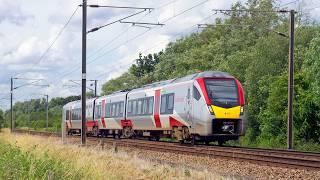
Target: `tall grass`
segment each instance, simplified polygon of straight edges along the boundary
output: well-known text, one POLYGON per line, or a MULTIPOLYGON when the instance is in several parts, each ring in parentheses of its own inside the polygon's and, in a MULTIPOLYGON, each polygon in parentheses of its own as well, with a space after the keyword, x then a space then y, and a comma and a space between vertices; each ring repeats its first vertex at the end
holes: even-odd
MULTIPOLYGON (((46 173, 50 168, 54 174, 58 173, 62 176, 56 176, 56 180, 63 176, 63 179, 225 179, 221 176, 207 171, 206 169, 198 170, 187 168, 182 165, 179 167, 173 167, 165 164, 161 164, 138 158, 134 153, 127 153, 123 151, 120 151, 116 153, 111 150, 102 150, 98 147, 83 148, 72 144, 62 144, 60 140, 56 138, 48 138, 25 135, 11 135, 7 133, 0 134, 0 139, 7 144, 3 150, 8 150, 8 147, 17 149, 17 154, 23 154, 22 158, 23 160, 26 153, 33 168, 25 168, 28 169, 32 169, 33 174, 40 174, 37 176, 29 176, 25 173, 21 176, 14 176, 24 179, 27 177, 30 179, 41 177, 39 178, 50 176, 46 173), (45 164, 50 164, 46 166, 45 164)), ((15 165, 6 166, 6 164, 1 164, 1 166, 11 169, 17 164, 21 167, 25 167, 25 166, 23 161, 19 165, 20 160, 15 162, 15 165)), ((11 155, 6 158, 11 159, 16 156, 11 155)), ((26 167, 31 167, 30 165, 26 167)))
POLYGON ((69 170, 74 168, 69 164, 63 163, 63 162, 51 157, 47 155, 39 158, 35 156, 32 152, 28 151, 22 151, 18 146, 9 144, 9 143, 4 141, 0 138, 0 179, 64 179, 62 178, 71 179, 78 179, 82 177, 82 173, 69 173, 69 170))

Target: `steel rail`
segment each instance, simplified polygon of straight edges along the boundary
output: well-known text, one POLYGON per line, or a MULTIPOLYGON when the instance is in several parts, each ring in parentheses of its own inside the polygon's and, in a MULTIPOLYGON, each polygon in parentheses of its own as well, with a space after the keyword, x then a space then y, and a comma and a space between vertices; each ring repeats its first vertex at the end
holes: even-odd
MULTIPOLYGON (((91 145, 111 144, 114 145, 115 143, 119 146, 126 147, 134 147, 136 148, 154 151, 166 152, 182 154, 197 156, 225 158, 230 159, 250 162, 259 164, 264 165, 286 167, 292 168, 313 169, 320 170, 320 153, 314 152, 307 152, 288 150, 264 149, 257 148, 235 147, 230 146, 228 147, 212 146, 198 145, 192 146, 187 144, 169 143, 168 142, 148 141, 136 139, 121 139, 103 138, 89 137, 88 139, 91 145)), ((60 136, 61 133, 42 132, 22 130, 16 130, 17 133, 28 133, 32 135, 53 136, 60 136)), ((71 136, 75 138, 80 138, 77 136, 71 136)))

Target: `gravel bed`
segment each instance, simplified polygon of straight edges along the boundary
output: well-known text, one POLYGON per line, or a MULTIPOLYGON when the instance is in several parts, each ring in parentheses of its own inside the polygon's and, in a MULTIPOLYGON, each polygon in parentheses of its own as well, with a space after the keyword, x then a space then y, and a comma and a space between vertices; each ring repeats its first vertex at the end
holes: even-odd
POLYGON ((147 159, 151 161, 166 163, 173 166, 180 166, 200 170, 208 170, 206 171, 217 173, 227 178, 236 179, 291 179, 302 179, 307 180, 320 179, 320 171, 314 170, 309 170, 289 168, 267 166, 265 165, 257 164, 239 160, 235 160, 222 158, 218 157, 210 157, 187 155, 179 154, 163 152, 159 152, 134 148, 126 147, 118 147, 119 149, 138 157, 143 159, 147 159))
MULTIPOLYGON (((287 168, 279 167, 275 167, 259 164, 251 163, 246 161, 227 159, 219 157, 209 157, 189 155, 171 153, 169 152, 158 152, 154 151, 135 148, 127 146, 127 147, 120 146, 116 148, 120 151, 125 151, 133 157, 137 157, 143 159, 148 159, 146 160, 167 164, 171 166, 179 166, 183 168, 186 168, 211 172, 218 174, 228 179, 263 179, 261 180, 270 179, 291 179, 316 180, 320 180, 320 170, 314 170, 287 168)), ((79 142, 79 139, 68 138, 71 143, 79 142)), ((105 144, 105 149, 114 148, 113 145, 105 144)), ((92 142, 88 141, 88 144, 96 145, 96 142, 92 142)))

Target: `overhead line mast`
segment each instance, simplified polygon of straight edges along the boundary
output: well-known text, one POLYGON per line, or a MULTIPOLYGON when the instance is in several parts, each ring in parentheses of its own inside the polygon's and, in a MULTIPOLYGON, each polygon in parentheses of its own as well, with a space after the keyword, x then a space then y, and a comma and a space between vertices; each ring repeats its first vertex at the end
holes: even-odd
POLYGON ((83 146, 86 145, 86 46, 87 26, 87 0, 83 0, 82 12, 82 86, 81 105, 81 111, 82 109, 81 117, 82 121, 81 135, 81 143, 83 146))
POLYGON ((25 86, 36 86, 49 87, 49 84, 33 84, 36 83, 43 80, 44 79, 35 79, 12 77, 10 79, 11 83, 10 90, 10 130, 12 133, 15 129, 15 121, 13 119, 13 90, 15 90, 25 86), (14 81, 12 80, 19 80, 17 79, 26 80, 32 80, 32 82, 26 83, 19 86, 14 87, 14 81))
MULTIPOLYGON (((146 11, 148 10, 150 11, 154 8, 135 7, 111 6, 89 5, 89 7, 93 7, 96 8, 100 7, 113 8, 136 9, 141 9, 143 10, 120 19, 104 25, 93 28, 91 30, 87 31, 87 9, 88 5, 87 4, 87 0, 83 0, 83 3, 81 4, 83 13, 82 14, 82 80, 81 111, 81 127, 82 125, 81 132, 81 143, 83 146, 86 145, 86 80, 86 64, 87 66, 86 57, 86 40, 87 34, 90 33, 94 32, 102 28, 113 24, 120 21, 131 17, 146 11)), ((96 92, 95 90, 95 94, 96 96, 96 92)))

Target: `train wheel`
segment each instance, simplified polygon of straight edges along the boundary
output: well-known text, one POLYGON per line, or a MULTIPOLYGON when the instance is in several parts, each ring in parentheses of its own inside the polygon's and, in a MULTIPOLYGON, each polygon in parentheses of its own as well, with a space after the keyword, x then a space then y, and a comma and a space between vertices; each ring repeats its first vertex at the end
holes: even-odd
POLYGON ((123 131, 123 137, 127 138, 131 138, 134 134, 134 133, 131 127, 129 126, 128 126, 124 128, 123 131))
POLYGON ((160 140, 160 136, 159 135, 155 135, 155 137, 154 135, 152 139, 155 141, 159 141, 160 140))
POLYGON ((190 143, 191 141, 191 145, 196 145, 196 141, 195 136, 192 136, 191 139, 190 143))
POLYGON ((120 135, 118 134, 116 134, 115 137, 115 139, 120 139, 120 135))
POLYGON ((222 145, 226 142, 223 140, 218 140, 218 145, 220 146, 224 146, 222 145))

